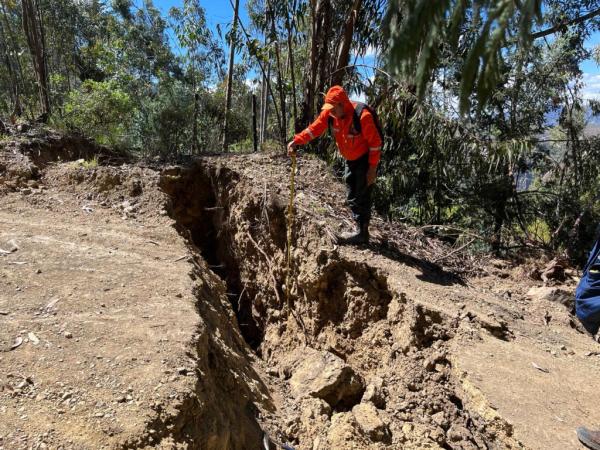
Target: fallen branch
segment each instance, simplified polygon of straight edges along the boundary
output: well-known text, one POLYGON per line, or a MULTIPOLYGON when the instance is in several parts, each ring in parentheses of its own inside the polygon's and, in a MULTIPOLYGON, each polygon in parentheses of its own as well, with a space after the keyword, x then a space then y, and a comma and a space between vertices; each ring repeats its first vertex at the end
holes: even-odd
POLYGON ((484 237, 463 229, 461 228, 451 226, 443 225, 425 225, 419 228, 422 230, 429 229, 438 229, 436 228, 458 231, 463 234, 483 241, 487 241, 488 240, 484 237))
POLYGON ((476 239, 474 238, 470 240, 470 241, 456 249, 449 253, 441 257, 434 259, 433 262, 436 263, 445 259, 446 259, 454 254, 458 253, 473 243, 476 239))

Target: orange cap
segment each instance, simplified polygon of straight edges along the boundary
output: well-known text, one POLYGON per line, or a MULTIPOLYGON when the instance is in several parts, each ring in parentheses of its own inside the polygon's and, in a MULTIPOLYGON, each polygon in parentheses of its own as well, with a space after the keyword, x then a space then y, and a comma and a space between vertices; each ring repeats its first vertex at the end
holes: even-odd
POLYGON ((345 103, 350 101, 344 89, 341 86, 337 85, 330 88, 325 96, 325 102, 321 110, 329 110, 333 109, 335 104, 340 103, 345 103))

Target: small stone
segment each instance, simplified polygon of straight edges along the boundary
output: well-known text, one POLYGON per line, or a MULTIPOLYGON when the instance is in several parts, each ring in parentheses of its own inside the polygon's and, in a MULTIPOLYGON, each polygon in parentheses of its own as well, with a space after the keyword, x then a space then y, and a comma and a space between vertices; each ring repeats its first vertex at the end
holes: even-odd
POLYGON ((19 337, 16 338, 15 341, 11 347, 11 350, 13 350, 19 347, 23 342, 23 338, 19 336, 19 337))
POLYGON ((32 332, 29 332, 28 335, 28 337, 30 341, 33 345, 37 345, 40 342, 36 335, 32 332))
POLYGON ((70 339, 74 336, 73 335, 71 332, 67 331, 64 332, 64 337, 70 339))
POLYGON ((391 437, 389 428, 380 417, 378 411, 373 404, 366 403, 362 403, 353 407, 352 412, 359 426, 370 439, 376 442, 388 442, 391 437))
POLYGON ((432 419, 435 423, 443 428, 447 428, 448 424, 448 422, 443 411, 441 411, 437 413, 432 415, 432 419))
POLYGON ((38 268, 35 273, 37 274, 41 274, 42 272, 42 270, 38 268))
POLYGON ((277 377, 279 376, 279 372, 277 369, 277 368, 272 367, 268 367, 266 370, 267 374, 271 376, 277 377))
POLYGON ((453 442, 457 442, 463 440, 469 440, 471 433, 464 427, 453 424, 448 431, 447 434, 448 439, 453 442))
POLYGON ((368 385, 362 398, 361 402, 366 403, 370 402, 374 404, 377 408, 385 409, 386 403, 385 386, 383 380, 378 377, 374 377, 368 385))

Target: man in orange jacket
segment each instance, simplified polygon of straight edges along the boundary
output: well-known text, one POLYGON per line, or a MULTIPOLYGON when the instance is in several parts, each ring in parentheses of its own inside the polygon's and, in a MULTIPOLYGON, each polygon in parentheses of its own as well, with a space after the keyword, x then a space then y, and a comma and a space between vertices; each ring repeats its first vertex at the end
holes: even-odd
POLYGON ((346 161, 344 178, 346 182, 348 190, 347 200, 357 225, 357 231, 353 233, 344 233, 339 238, 339 243, 358 244, 368 243, 369 237, 369 224, 371 216, 371 193, 373 184, 375 183, 382 145, 382 138, 373 116, 366 105, 350 101, 347 94, 341 86, 332 86, 325 96, 325 102, 317 119, 304 130, 298 134, 294 138, 288 145, 288 155, 295 155, 297 146, 306 144, 321 135, 330 125, 339 151, 346 161))

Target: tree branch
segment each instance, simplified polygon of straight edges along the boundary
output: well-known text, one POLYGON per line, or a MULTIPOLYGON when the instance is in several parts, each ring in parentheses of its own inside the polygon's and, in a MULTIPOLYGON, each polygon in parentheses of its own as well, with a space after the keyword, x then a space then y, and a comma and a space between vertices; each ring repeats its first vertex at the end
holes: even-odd
POLYGON ((546 36, 553 34, 563 29, 568 26, 578 24, 597 16, 600 15, 600 7, 582 16, 577 17, 571 20, 564 21, 550 28, 534 33, 530 37, 534 40, 546 36))

